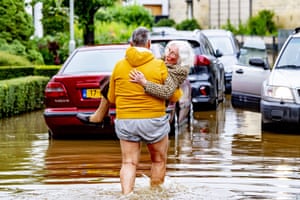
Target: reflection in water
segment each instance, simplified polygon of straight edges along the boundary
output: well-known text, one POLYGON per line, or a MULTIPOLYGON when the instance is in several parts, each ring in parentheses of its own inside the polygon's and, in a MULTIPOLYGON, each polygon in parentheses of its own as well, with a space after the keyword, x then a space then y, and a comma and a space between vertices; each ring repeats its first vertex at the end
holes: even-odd
POLYGON ((56 141, 54 140, 49 142, 49 145, 45 157, 45 171, 43 183, 93 183, 103 181, 103 178, 109 177, 118 177, 121 162, 119 142, 116 140, 105 140, 100 142, 96 140, 84 140, 56 141))
MULTIPOLYGON (((140 164, 138 167, 135 194, 129 199, 249 199, 300 199, 300 135, 297 131, 281 133, 269 132, 261 132, 259 113, 238 109, 233 109, 228 99, 214 111, 196 111, 190 125, 186 124, 180 128, 177 136, 170 137, 166 184, 161 191, 154 191, 149 189, 150 159, 145 145, 143 145, 140 164)), ((62 199, 66 193, 62 192, 60 185, 71 190, 67 195, 71 195, 75 199, 95 199, 95 195, 103 199, 120 199, 120 192, 119 173, 121 162, 119 143, 117 139, 89 140, 48 140, 47 130, 42 117, 42 111, 12 118, 0 120, 1 129, 0 140, 0 197, 19 197, 23 199, 39 196, 44 199, 62 199), (47 195, 51 190, 51 198, 47 195), (22 187, 26 189, 20 191, 22 187)))
POLYGON ((0 159, 1 163, 0 168, 0 185, 23 184, 35 183, 39 182, 40 175, 39 172, 43 166, 45 150, 47 147, 47 136, 45 133, 47 130, 43 120, 42 113, 40 112, 33 112, 29 114, 22 115, 11 118, 3 119, 0 120, 1 133, 0 134, 0 159))

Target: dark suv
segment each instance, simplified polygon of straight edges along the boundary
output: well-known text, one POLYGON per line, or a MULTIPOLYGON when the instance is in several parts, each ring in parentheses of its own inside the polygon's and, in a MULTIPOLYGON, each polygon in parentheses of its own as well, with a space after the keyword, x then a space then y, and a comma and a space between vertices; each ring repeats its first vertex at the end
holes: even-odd
POLYGON ((222 55, 216 55, 211 44, 205 35, 199 31, 167 31, 161 30, 158 32, 152 32, 151 37, 152 44, 159 43, 165 46, 170 40, 183 40, 189 42, 194 50, 196 56, 195 59, 195 65, 191 67, 189 75, 189 79, 192 89, 192 98, 193 108, 197 109, 203 106, 203 104, 207 104, 216 108, 219 102, 224 100, 225 85, 224 84, 224 66, 217 58, 222 55))

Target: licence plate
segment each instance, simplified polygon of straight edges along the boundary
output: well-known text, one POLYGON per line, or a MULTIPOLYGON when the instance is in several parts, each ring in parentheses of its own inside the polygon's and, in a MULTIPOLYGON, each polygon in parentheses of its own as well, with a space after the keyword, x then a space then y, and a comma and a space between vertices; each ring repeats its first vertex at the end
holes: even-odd
POLYGON ((89 98, 100 98, 101 96, 101 94, 100 89, 83 89, 82 91, 82 95, 84 99, 89 98))

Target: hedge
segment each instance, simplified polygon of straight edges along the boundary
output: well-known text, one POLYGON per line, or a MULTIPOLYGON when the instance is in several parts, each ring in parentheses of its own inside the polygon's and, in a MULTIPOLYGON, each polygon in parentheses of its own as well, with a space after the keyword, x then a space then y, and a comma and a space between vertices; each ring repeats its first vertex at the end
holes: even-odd
POLYGON ((37 66, 0 66, 0 80, 4 80, 13 78, 29 76, 33 75, 42 76, 52 77, 53 75, 57 73, 61 66, 57 65, 52 65, 48 66, 44 65, 41 65, 37 66))
POLYGON ((44 108, 44 89, 50 78, 43 76, 27 76, 25 77, 3 80, 0 81, 0 118, 7 117, 14 115, 20 114, 25 112, 29 112, 35 110, 44 108))

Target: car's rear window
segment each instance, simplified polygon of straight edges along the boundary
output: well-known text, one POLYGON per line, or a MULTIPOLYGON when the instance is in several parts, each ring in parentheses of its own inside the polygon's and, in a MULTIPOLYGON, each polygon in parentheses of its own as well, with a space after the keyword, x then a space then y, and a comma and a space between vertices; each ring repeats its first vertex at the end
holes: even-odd
POLYGON ((85 73, 94 72, 112 72, 113 69, 117 61, 118 61, 123 58, 124 58, 125 53, 125 49, 101 50, 97 50, 79 51, 75 54, 67 65, 62 73, 65 74, 79 74, 83 72, 85 73))
POLYGON ((234 50, 231 41, 229 37, 210 37, 210 41, 212 45, 214 48, 215 49, 219 49, 223 54, 224 55, 230 55, 234 54, 234 50))

